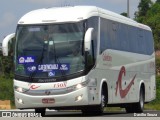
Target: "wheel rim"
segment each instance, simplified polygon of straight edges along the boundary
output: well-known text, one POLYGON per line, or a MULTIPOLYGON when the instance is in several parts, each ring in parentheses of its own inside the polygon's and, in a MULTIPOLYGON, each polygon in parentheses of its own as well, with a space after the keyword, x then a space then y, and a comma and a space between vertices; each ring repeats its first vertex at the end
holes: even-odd
POLYGON ((105 105, 105 95, 103 94, 102 93, 101 104, 102 109, 104 109, 105 105))
POLYGON ((140 106, 142 110, 144 106, 144 101, 143 92, 141 90, 140 97, 140 106))

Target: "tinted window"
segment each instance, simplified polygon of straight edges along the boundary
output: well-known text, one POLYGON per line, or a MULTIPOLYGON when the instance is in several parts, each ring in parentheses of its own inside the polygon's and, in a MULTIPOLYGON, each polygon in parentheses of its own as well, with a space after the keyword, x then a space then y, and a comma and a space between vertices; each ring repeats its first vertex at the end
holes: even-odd
POLYGON ((101 22, 100 28, 101 26, 100 33, 100 48, 101 54, 104 50, 109 49, 111 49, 123 51, 132 52, 142 54, 150 55, 152 54, 154 50, 153 46, 153 39, 151 31, 149 31, 142 29, 138 28, 128 25, 121 23, 116 22, 109 20, 108 20, 101 18, 101 22))

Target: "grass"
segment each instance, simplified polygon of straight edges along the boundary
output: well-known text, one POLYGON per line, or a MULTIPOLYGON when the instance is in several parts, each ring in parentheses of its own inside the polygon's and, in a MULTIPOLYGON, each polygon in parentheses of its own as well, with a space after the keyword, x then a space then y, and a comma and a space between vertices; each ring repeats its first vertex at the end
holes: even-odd
POLYGON ((160 110, 160 105, 155 105, 157 104, 152 105, 150 104, 146 104, 145 106, 145 110, 160 110))
POLYGON ((125 111, 125 109, 124 108, 116 107, 106 107, 104 111, 108 111, 106 112, 111 111, 125 111))
POLYGON ((150 110, 160 110, 160 76, 157 76, 156 79, 156 99, 149 103, 145 105, 145 109, 150 110))

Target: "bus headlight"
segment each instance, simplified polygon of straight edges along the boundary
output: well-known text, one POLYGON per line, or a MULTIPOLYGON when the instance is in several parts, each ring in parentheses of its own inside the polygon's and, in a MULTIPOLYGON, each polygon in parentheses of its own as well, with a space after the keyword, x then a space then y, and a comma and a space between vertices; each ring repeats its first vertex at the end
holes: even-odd
POLYGON ((85 82, 77 84, 76 87, 76 89, 80 89, 86 86, 87 86, 88 82, 86 80, 85 82))
POLYGON ((28 90, 21 87, 16 86, 14 87, 15 91, 22 93, 27 91, 28 90))
POLYGON ((76 87, 77 89, 81 89, 83 87, 82 84, 77 84, 76 87))
POLYGON ((71 92, 82 88, 86 86, 87 86, 88 82, 86 81, 82 83, 80 83, 78 84, 67 88, 68 91, 71 92))

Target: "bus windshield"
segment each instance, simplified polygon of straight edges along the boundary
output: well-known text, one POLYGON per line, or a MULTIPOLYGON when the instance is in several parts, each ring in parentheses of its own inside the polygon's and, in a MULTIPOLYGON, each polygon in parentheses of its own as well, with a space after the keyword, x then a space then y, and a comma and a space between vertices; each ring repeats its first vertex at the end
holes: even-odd
POLYGON ((15 55, 16 53, 15 62, 16 62, 15 69, 15 74, 18 75, 29 77, 40 78, 57 77, 73 74, 84 70, 85 65, 83 51, 83 43, 84 31, 83 22, 79 22, 77 23, 57 24, 35 25, 20 25, 17 27, 16 40, 16 50, 15 55))

